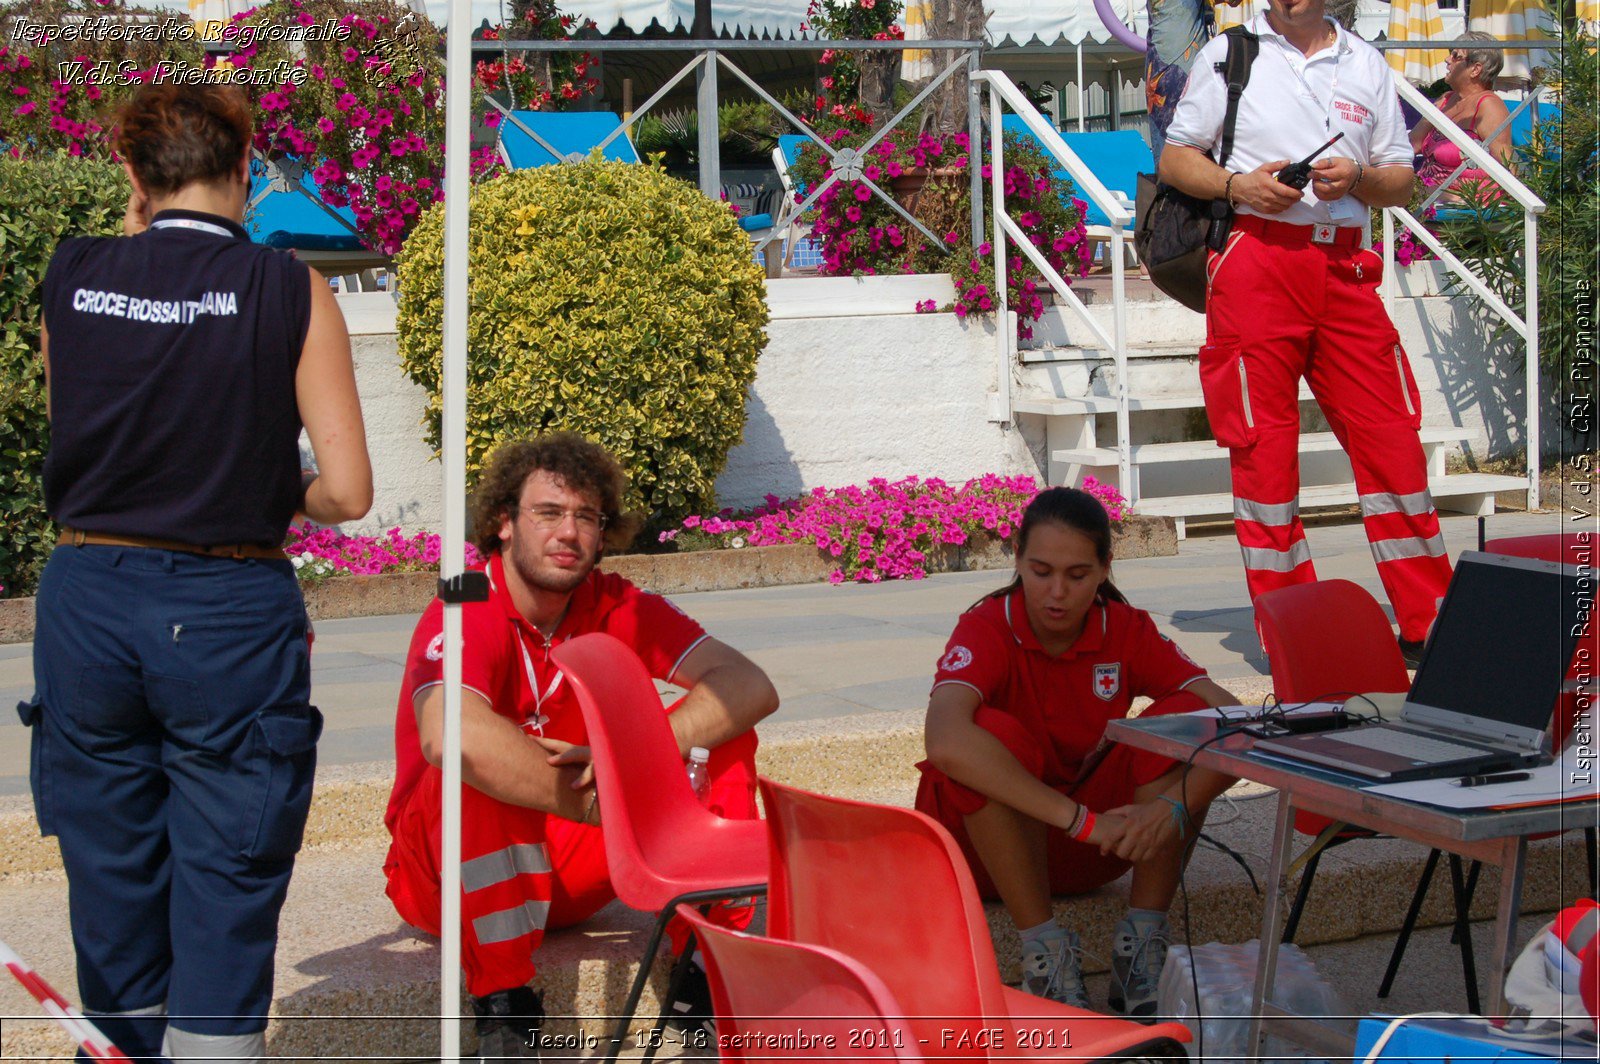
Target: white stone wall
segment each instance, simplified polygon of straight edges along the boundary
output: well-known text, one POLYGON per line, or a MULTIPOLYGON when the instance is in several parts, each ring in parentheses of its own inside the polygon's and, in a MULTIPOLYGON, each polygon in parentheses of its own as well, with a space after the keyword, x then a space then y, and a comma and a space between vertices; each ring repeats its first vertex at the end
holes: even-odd
MULTIPOLYGON (((423 415, 427 400, 425 392, 401 372, 395 334, 395 303, 386 292, 339 295, 338 300, 350 331, 358 387, 374 474, 375 502, 366 519, 341 526, 347 532, 375 533, 398 525, 408 532, 443 529, 442 470, 424 439, 423 415)), ((309 462, 309 450, 302 438, 303 457, 309 462)))
POLYGON ((768 492, 786 498, 818 486, 843 487, 876 477, 933 476, 956 482, 988 472, 1040 475, 1040 466, 1023 436, 988 420, 988 395, 995 387, 997 359, 993 322, 967 324, 952 314, 908 314, 919 300, 948 301, 953 295, 948 276, 862 279, 792 279, 768 283, 772 318, 747 409, 744 441, 732 451, 716 486, 720 503, 737 507, 760 502, 768 492))

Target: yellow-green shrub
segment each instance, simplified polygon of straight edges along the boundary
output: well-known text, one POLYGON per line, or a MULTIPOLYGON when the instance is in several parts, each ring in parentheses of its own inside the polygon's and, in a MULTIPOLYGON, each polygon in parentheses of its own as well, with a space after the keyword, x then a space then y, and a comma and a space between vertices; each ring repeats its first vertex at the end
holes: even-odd
MULTIPOLYGON (((467 466, 470 480, 495 445, 552 429, 574 430, 607 445, 631 475, 628 505, 655 523, 714 508, 714 482, 743 429, 745 393, 753 378, 767 320, 762 273, 752 260, 749 241, 725 207, 655 167, 595 159, 510 173, 472 189, 469 263, 467 466)), ((430 393, 428 439, 439 447, 443 258, 443 203, 429 209, 399 255, 398 348, 406 373, 430 393)))

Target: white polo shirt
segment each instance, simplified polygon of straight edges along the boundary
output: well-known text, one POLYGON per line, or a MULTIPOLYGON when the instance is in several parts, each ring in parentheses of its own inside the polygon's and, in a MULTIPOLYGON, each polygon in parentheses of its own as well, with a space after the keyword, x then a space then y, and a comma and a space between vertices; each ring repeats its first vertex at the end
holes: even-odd
MULTIPOLYGON (((1413 154, 1389 67, 1378 51, 1327 18, 1336 31, 1336 41, 1309 58, 1272 29, 1265 14, 1253 18, 1248 28, 1260 37, 1260 48, 1239 106, 1232 153, 1225 166, 1233 172, 1247 172, 1275 159, 1301 160, 1339 131, 1345 136, 1318 159, 1342 155, 1369 167, 1411 164, 1413 154)), ((1214 67, 1226 59, 1227 39, 1220 33, 1198 53, 1186 90, 1167 133, 1167 140, 1217 155, 1227 101, 1226 76, 1214 67)), ((1369 208, 1351 195, 1329 202, 1317 200, 1309 183, 1300 202, 1272 218, 1289 224, 1365 225, 1369 208)), ((1239 213, 1257 213, 1245 205, 1239 213)))

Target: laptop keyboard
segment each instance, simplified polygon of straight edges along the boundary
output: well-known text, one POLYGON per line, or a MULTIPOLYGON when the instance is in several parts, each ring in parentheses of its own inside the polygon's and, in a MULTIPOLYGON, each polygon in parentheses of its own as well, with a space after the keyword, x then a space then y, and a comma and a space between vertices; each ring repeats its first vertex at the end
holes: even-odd
POLYGON ((1481 756, 1487 752, 1484 748, 1466 745, 1421 735, 1410 731, 1392 728, 1360 728, 1326 736, 1330 740, 1394 754, 1414 761, 1438 763, 1481 756))

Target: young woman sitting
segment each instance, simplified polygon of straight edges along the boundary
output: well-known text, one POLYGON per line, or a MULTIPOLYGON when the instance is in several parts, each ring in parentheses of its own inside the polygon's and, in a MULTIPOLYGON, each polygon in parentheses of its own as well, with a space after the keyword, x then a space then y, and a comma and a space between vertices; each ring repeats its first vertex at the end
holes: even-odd
POLYGON ((984 895, 1003 901, 1022 938, 1023 990, 1065 1004, 1087 1009, 1078 932, 1054 924, 1051 895, 1086 893, 1133 869, 1128 911, 1114 932, 1111 1010, 1136 1019, 1154 1019, 1157 986, 1168 943, 1167 911, 1210 801, 1234 780, 1106 741, 1106 722, 1127 717, 1136 697, 1154 698, 1145 716, 1238 703, 1160 631, 1149 615, 1130 606, 1110 581, 1111 537, 1108 515, 1097 499, 1073 488, 1044 490, 1026 509, 1016 540, 1016 580, 978 602, 961 617, 940 660, 926 720, 926 752, 916 807, 941 821, 959 841, 984 895))

